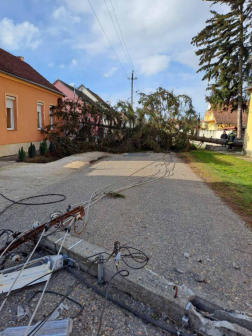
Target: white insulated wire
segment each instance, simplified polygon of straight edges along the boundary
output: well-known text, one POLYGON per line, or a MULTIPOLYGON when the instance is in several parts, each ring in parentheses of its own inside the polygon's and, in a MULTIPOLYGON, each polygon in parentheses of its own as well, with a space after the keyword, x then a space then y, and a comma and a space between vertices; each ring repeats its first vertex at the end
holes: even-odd
MULTIPOLYGON (((24 336, 26 336, 28 335, 31 324, 34 318, 41 303, 48 285, 49 281, 50 281, 51 277, 49 277, 45 285, 42 293, 41 294, 40 298, 34 311, 30 319, 24 336)), ((58 257, 64 244, 66 238, 68 234, 68 232, 67 230, 63 239, 57 254, 58 257)), ((57 257, 54 263, 52 268, 51 272, 52 274, 54 270, 57 262, 57 257)), ((73 223, 75 219, 74 217, 69 225, 71 226, 73 223)))
MULTIPOLYGON (((165 166, 165 171, 164 175, 161 176, 153 179, 153 177, 159 174, 160 170, 160 169, 154 174, 152 174, 137 181, 132 184, 126 186, 113 191, 113 192, 117 192, 126 190, 133 187, 156 181, 162 178, 166 177, 166 175, 170 172, 170 173, 174 170, 175 164, 172 159, 172 155, 171 158, 171 162, 157 164, 155 167, 161 166, 165 166), (168 170, 168 166, 173 162, 173 166, 171 170, 171 171, 168 170), (147 180, 148 181, 143 181, 143 179, 147 180)), ((108 195, 105 193, 91 203, 92 200, 96 197, 109 186, 114 185, 112 184, 117 184, 123 181, 129 177, 146 168, 151 165, 158 161, 155 161, 136 171, 125 178, 117 182, 114 182, 108 185, 103 186, 96 189, 91 195, 90 199, 82 204, 88 204, 85 208, 86 212, 85 219, 84 227, 86 226, 88 218, 89 210, 90 206, 91 206, 96 203, 101 199, 106 196, 108 195), (98 190, 101 189, 101 190, 98 195, 97 193, 97 189, 98 190)))
POLYGON ((45 231, 45 229, 44 229, 40 236, 40 237, 37 242, 37 243, 34 248, 30 255, 29 256, 27 260, 23 266, 15 279, 12 284, 4 300, 1 305, 0 309, 0 313, 5 304, 7 300, 7 299, 11 292, 14 286, 22 272, 26 266, 29 262, 31 258, 38 246, 40 242, 45 231))

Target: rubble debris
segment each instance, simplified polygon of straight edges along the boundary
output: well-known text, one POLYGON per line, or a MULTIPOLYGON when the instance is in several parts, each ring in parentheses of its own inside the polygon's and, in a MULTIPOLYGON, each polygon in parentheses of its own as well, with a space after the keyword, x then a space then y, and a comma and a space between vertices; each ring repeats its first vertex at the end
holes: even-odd
POLYGON ((185 258, 189 259, 190 255, 190 253, 185 252, 184 255, 185 258))
POLYGON ((180 274, 183 274, 183 271, 181 269, 175 268, 174 267, 174 271, 175 271, 180 274))
POLYGON ((204 277, 202 274, 198 274, 194 272, 192 272, 192 275, 194 279, 198 282, 206 282, 205 278, 204 277))
POLYGON ((52 314, 49 318, 48 321, 55 320, 59 317, 61 312, 59 312, 64 310, 64 309, 68 310, 69 308, 67 304, 65 304, 61 303, 59 306, 52 314))
POLYGON ((237 263, 233 262, 233 267, 236 269, 240 269, 240 267, 237 263))

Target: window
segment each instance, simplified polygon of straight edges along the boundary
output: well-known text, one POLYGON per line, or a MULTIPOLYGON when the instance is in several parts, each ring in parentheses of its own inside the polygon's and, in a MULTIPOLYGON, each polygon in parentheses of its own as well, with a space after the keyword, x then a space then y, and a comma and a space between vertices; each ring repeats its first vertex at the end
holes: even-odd
POLYGON ((51 127, 51 131, 53 128, 53 106, 49 106, 49 120, 51 127))
POLYGON ((37 103, 37 126, 39 130, 42 128, 42 110, 43 104, 41 103, 37 103))
POLYGON ((6 106, 7 112, 6 110, 7 122, 7 130, 14 130, 14 107, 15 99, 14 97, 6 96, 6 106))

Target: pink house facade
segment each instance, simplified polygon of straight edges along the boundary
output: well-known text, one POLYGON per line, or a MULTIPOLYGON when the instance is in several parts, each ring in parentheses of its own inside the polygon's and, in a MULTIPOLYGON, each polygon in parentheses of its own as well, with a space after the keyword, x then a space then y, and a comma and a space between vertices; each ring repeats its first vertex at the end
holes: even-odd
MULTIPOLYGON (((65 96, 63 99, 64 100, 81 103, 81 102, 85 101, 91 104, 95 104, 97 101, 97 99, 92 99, 82 91, 79 90, 72 86, 67 84, 61 80, 57 79, 53 84, 56 88, 60 90, 65 96)), ((98 127, 94 127, 94 130, 97 131, 98 127)), ((91 117, 90 121, 92 122, 94 121, 91 117)))

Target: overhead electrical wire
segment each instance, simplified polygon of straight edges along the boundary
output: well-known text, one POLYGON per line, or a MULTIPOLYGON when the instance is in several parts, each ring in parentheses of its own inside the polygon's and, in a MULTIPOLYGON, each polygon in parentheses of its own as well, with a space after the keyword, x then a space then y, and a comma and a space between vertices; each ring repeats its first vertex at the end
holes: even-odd
POLYGON ((126 71, 121 62, 112 44, 109 39, 107 34, 100 21, 90 1, 91 0, 88 0, 90 6, 100 26, 110 45, 115 55, 123 70, 126 76, 128 76, 126 71))
POLYGON ((134 66, 129 53, 124 37, 119 23, 115 10, 113 5, 112 0, 110 0, 111 5, 116 19, 117 23, 118 26, 122 37, 122 39, 124 43, 126 51, 127 51, 128 57, 129 60, 132 68, 132 70, 134 70, 134 66))
POLYGON ((120 36, 117 29, 113 18, 110 11, 107 3, 106 0, 104 0, 105 3, 109 14, 115 30, 121 45, 127 60, 130 68, 131 70, 135 70, 134 69, 132 65, 128 55, 126 51, 120 36))

